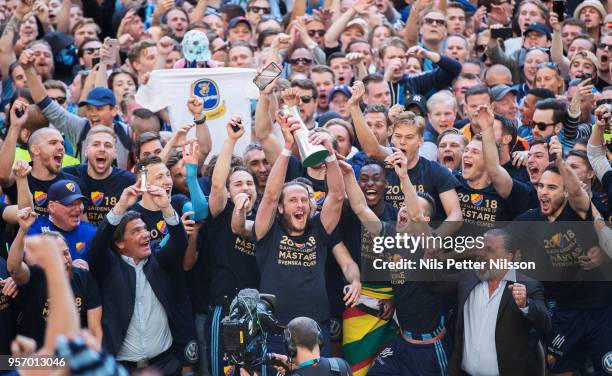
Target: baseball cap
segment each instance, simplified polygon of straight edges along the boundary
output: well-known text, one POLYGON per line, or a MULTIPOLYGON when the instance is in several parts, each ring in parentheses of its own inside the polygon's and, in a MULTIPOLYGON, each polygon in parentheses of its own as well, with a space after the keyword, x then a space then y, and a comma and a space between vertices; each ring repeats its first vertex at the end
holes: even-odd
POLYGON ((410 106, 416 106, 418 107, 420 111, 422 116, 426 116, 427 114, 427 110, 426 101, 425 97, 419 94, 415 94, 414 96, 413 94, 407 102, 406 100, 405 107, 408 111, 410 106))
POLYGON ((355 26, 359 27, 364 35, 364 37, 367 37, 369 30, 368 23, 362 18, 355 18, 350 21, 346 24, 345 30, 353 26, 355 26))
POLYGON ((347 96, 347 98, 351 98, 351 94, 349 89, 347 85, 336 85, 330 90, 328 94, 328 98, 331 100, 336 93, 340 92, 347 96))
POLYGON ((512 92, 516 95, 518 94, 518 90, 507 85, 502 84, 494 86, 491 90, 491 93, 493 97, 494 101, 499 101, 503 99, 507 94, 512 92))
POLYGON ((251 23, 243 16, 238 16, 240 17, 235 17, 230 20, 228 24, 228 30, 233 28, 237 26, 239 23, 243 23, 247 25, 250 29, 251 27, 251 23))
POLYGON ((79 102, 79 106, 88 105, 92 105, 98 107, 109 105, 114 107, 116 104, 116 99, 114 93, 110 89, 101 87, 96 87, 89 92, 85 101, 79 102))
POLYGON ((72 204, 75 201, 79 199, 86 200, 86 197, 82 195, 79 185, 75 182, 71 180, 63 179, 57 181, 50 186, 48 192, 48 201, 56 201, 60 203, 65 206, 72 204))
POLYGON ((547 25, 538 22, 534 22, 529 25, 523 33, 523 36, 527 35, 529 32, 534 31, 538 32, 538 33, 546 35, 548 39, 551 39, 551 32, 547 25))

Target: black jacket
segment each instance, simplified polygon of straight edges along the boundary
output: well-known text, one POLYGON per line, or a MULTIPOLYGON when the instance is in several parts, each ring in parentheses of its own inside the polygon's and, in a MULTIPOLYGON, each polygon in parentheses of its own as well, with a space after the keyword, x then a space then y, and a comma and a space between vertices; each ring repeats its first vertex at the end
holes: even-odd
MULTIPOLYGON (((93 239, 89 262, 91 270, 99 285, 103 303, 103 315, 102 319, 103 335, 103 345, 111 354, 116 355, 121 348, 134 310, 136 277, 134 269, 122 259, 119 253, 110 248, 109 242, 116 228, 105 219, 99 226, 93 239)), ((181 223, 175 226, 167 225, 170 236, 169 241, 161 248, 153 241, 151 254, 143 269, 147 279, 157 298, 163 306, 167 316, 173 338, 181 337, 186 326, 181 317, 181 306, 177 305, 175 300, 172 281, 173 275, 181 271, 184 254, 187 246, 187 236, 181 223)))
MULTIPOLYGON (((502 295, 497 316, 495 339, 499 372, 501 376, 507 375, 511 376, 538 375, 537 351, 534 345, 530 342, 529 333, 531 328, 535 328, 541 336, 545 335, 550 331, 551 321, 544 302, 544 291, 541 283, 517 272, 517 282, 526 285, 529 307, 527 315, 523 314, 517 306, 512 297, 510 289, 505 288, 502 295)), ((449 375, 463 375, 461 368, 464 340, 464 306, 472 290, 479 284, 480 280, 474 272, 468 272, 461 275, 458 285, 458 315, 454 349, 449 368, 449 375)))

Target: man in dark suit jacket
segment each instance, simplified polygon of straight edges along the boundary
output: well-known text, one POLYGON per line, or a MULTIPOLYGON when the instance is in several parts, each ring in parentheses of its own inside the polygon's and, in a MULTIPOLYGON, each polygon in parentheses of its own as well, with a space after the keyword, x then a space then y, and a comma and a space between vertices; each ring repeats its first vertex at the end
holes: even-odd
POLYGON ((170 204, 169 194, 160 187, 148 185, 147 191, 161 210, 169 232, 169 239, 160 249, 156 242, 151 245, 149 232, 139 213, 126 210, 133 205, 142 193, 137 185, 133 185, 124 190, 118 203, 108 214, 97 230, 90 253, 90 267, 92 273, 99 283, 103 302, 103 345, 122 364, 131 372, 136 369, 148 367, 158 368, 164 375, 180 374, 181 363, 172 352, 173 342, 181 328, 179 307, 174 302, 171 276, 181 270, 185 250, 187 246, 187 237, 178 216, 170 204))
MULTIPOLYGON (((454 348, 449 370, 450 375, 468 375, 493 374, 518 376, 525 375, 539 375, 536 344, 531 340, 529 333, 533 327, 541 337, 550 330, 551 324, 550 317, 544 303, 544 291, 541 283, 512 270, 485 269, 476 272, 472 271, 462 274, 458 284, 458 309, 457 330, 454 348)), ((512 261, 514 249, 509 235, 505 230, 493 229, 485 234, 483 259, 489 266, 489 260, 504 259, 512 261)))

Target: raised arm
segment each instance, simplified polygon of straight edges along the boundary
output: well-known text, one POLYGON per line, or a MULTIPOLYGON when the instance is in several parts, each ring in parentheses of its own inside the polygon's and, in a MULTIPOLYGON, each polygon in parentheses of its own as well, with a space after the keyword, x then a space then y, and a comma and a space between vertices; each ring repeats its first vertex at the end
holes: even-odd
POLYGON ((419 29, 419 17, 422 11, 433 5, 433 0, 418 0, 412 3, 409 16, 404 29, 404 39, 409 47, 417 45, 418 41, 419 29))
POLYGON ((275 100, 272 91, 275 81, 273 81, 261 92, 256 106, 255 119, 255 136, 257 140, 262 146, 266 159, 273 164, 280 153, 282 148, 280 142, 272 132, 273 124, 272 118, 270 114, 270 108, 275 100))
POLYGON ((208 0, 198 0, 190 16, 190 24, 201 21, 205 15, 208 3, 208 0))
POLYGON ((110 270, 110 261, 111 254, 110 243, 117 225, 119 224, 124 215, 131 206, 137 202, 142 193, 140 190, 140 182, 138 181, 133 185, 125 188, 122 193, 117 203, 105 217, 105 219, 99 224, 96 232, 92 240, 91 247, 89 251, 89 260, 90 270, 92 274, 100 284, 106 278, 110 270))
POLYGON ((49 314, 45 334, 45 338, 42 353, 50 354, 54 353, 56 340, 58 335, 63 335, 71 339, 78 334, 80 323, 80 319, 74 303, 74 296, 69 280, 66 276, 65 266, 61 257, 61 251, 58 246, 57 242, 48 240, 38 234, 37 236, 28 237, 27 242, 29 256, 35 264, 39 265, 44 270, 47 284, 49 307, 49 314))
POLYGON ((211 151, 212 147, 212 140, 209 127, 206 121, 206 117, 203 112, 203 107, 202 100, 195 95, 191 95, 187 105, 189 110, 194 117, 194 122, 196 125, 196 137, 199 148, 199 153, 198 166, 202 165, 211 151))
POLYGON ((19 225, 19 229, 15 238, 10 248, 7 261, 7 268, 9 273, 15 282, 19 285, 25 284, 29 281, 30 275, 29 267, 27 265, 24 261, 24 240, 29 229, 38 217, 32 208, 25 208, 18 211, 17 216, 19 225))
POLYGON ((57 15, 57 31, 63 33, 70 34, 70 9, 72 4, 72 0, 62 0, 62 4, 60 9, 57 15))
POLYGON ((16 182, 17 194, 17 202, 18 208, 34 207, 33 198, 32 194, 30 190, 27 178, 33 168, 26 162, 20 159, 13 168, 13 173, 15 177, 16 182))
POLYGON ((3 187, 7 187, 12 186, 15 181, 15 177, 13 173, 12 168, 15 158, 17 140, 21 131, 27 120, 29 113, 28 108, 28 104, 19 100, 16 100, 10 110, 10 125, 5 139, 0 149, 0 185, 3 187), (23 111, 23 114, 20 118, 16 116, 17 111, 23 111))
POLYGON ((14 9, 13 14, 7 23, 0 38, 0 73, 3 78, 10 78, 9 71, 10 64, 16 60, 14 45, 14 39, 16 34, 18 34, 21 22, 31 15, 34 2, 21 1, 17 3, 17 7, 14 9))
POLYGON ((374 1, 368 0, 358 0, 354 5, 345 12, 340 15, 331 25, 326 32, 324 36, 324 46, 328 48, 333 48, 337 47, 339 43, 339 39, 346 26, 350 20, 354 18, 360 11, 365 12, 374 1))
POLYGON ((185 161, 186 173, 186 182, 190 195, 190 200, 193 206, 194 215, 193 220, 198 221, 202 221, 208 217, 208 202, 197 181, 198 162, 200 158, 199 147, 195 141, 188 141, 183 147, 183 160, 185 161))
POLYGON ((245 239, 253 240, 252 235, 253 221, 246 220, 247 213, 245 212, 250 200, 248 195, 244 193, 240 193, 236 195, 235 201, 235 205, 231 220, 231 228, 233 233, 238 236, 245 239))
POLYGON ((359 106, 359 104, 365 92, 365 87, 363 83, 357 80, 350 89, 351 95, 347 103, 348 109, 354 124, 356 136, 363 150, 368 156, 376 159, 382 161, 391 153, 382 145, 380 145, 374 134, 368 126, 367 126, 365 118, 359 106))
POLYGON ((369 233, 376 235, 380 234, 382 230, 382 224, 380 220, 372 210, 368 206, 365 198, 356 180, 352 167, 347 163, 343 161, 339 162, 341 169, 349 203, 351 209, 369 233))
POLYGON ((234 115, 230 120, 226 126, 228 136, 225 140, 216 162, 213 172, 211 182, 211 190, 209 198, 209 207, 211 216, 216 217, 224 210, 227 203, 228 196, 226 186, 228 178, 230 174, 230 170, 232 155, 236 143, 245 132, 240 116, 234 115))
POLYGON ((605 174, 612 169, 606 156, 606 149, 603 144, 604 138, 604 132, 607 120, 612 114, 605 106, 600 106, 595 111, 595 120, 587 147, 588 159, 594 170, 598 179, 602 181, 605 174))
POLYGON ((397 151, 387 158, 387 163, 395 167, 394 169, 400 180, 400 184, 402 188, 402 192, 404 195, 404 206, 408 213, 409 218, 411 222, 424 222, 425 218, 418 200, 418 196, 413 184, 412 184, 408 175, 407 166, 407 159, 405 155, 402 151, 397 151))
POLYGON ((586 218, 591 204, 588 193, 582 188, 581 183, 576 175, 567 165, 563 159, 562 146, 557 137, 553 136, 550 143, 550 153, 555 157, 555 161, 563 180, 564 186, 567 193, 570 206, 583 218, 586 218))
POLYGON ((487 105, 482 105, 477 109, 478 114, 477 121, 482 130, 482 140, 485 169, 497 193, 504 199, 510 196, 513 186, 513 182, 511 177, 507 171, 500 165, 498 149, 496 143, 493 129, 494 115, 491 107, 487 105))
POLYGON ((283 150, 275 161, 268 177, 266 187, 257 212, 254 227, 256 240, 262 239, 268 232, 273 224, 279 199, 281 194, 291 153, 294 142, 294 138, 292 132, 301 128, 298 120, 289 115, 278 116, 277 119, 281 126, 285 140, 285 145, 283 150))
POLYGON ((326 185, 328 189, 321 211, 321 221, 323 226, 328 234, 332 233, 336 227, 340 219, 345 193, 345 188, 344 183, 338 162, 332 144, 332 136, 323 132, 313 132, 309 138, 310 142, 314 145, 323 145, 328 151, 330 156, 325 159, 326 171, 326 185))

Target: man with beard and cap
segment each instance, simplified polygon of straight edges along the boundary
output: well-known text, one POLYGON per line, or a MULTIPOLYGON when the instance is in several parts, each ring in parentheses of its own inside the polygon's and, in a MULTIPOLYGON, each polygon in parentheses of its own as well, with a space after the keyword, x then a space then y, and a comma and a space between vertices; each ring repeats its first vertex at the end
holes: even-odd
POLYGON ((484 269, 463 272, 455 286, 458 293, 458 307, 457 330, 454 343, 453 355, 449 365, 449 375, 490 375, 495 374, 524 375, 537 374, 535 365, 539 363, 537 344, 532 340, 531 332, 535 329, 538 335, 546 335, 551 328, 551 319, 544 302, 544 291, 541 283, 518 272, 514 269, 496 268, 490 262, 504 260, 511 261, 516 259, 518 249, 512 239, 512 235, 501 229, 491 229, 484 234, 484 246, 478 259, 486 264, 484 269))
MULTIPOLYGON (((322 133, 312 133, 308 140, 315 145, 323 145, 330 154, 325 160, 327 193, 323 203, 321 213, 310 217, 311 203, 307 189, 302 183, 290 182, 283 185, 294 143, 293 131, 300 128, 299 121, 288 115, 277 117, 285 139, 284 147, 270 173, 264 195, 259 206, 253 228, 253 235, 256 240, 256 258, 261 277, 259 291, 276 295, 276 316, 282 325, 299 316, 308 316, 321 325, 323 338, 322 355, 329 353, 329 302, 326 292, 325 265, 329 246, 333 244, 332 233, 336 228, 340 218, 345 189, 340 169, 332 146, 331 137, 322 133)), ((279 354, 282 350, 282 339, 277 336, 269 336, 268 349, 279 354)))
MULTIPOLYGON (((78 178, 60 170, 65 153, 64 140, 59 131, 50 127, 44 127, 33 132, 29 137, 27 142, 29 155, 31 159, 32 171, 27 177, 28 186, 34 198, 34 208, 38 214, 48 214, 47 197, 50 186, 58 180, 67 179, 75 181, 80 185, 82 185, 78 178)), ((12 166, 15 159, 16 144, 19 134, 18 130, 25 125, 29 115, 28 105, 16 102, 11 109, 10 113, 11 121, 11 126, 3 144, 0 148, 0 182, 4 192, 12 202, 17 202, 18 192, 15 177, 12 170, 12 166), (19 109, 25 112, 21 117, 17 117, 16 113, 19 109)))
MULTIPOLYGON (((37 348, 43 345, 46 323, 49 312, 48 298, 45 278, 42 269, 35 265, 29 265, 24 262, 24 253, 27 249, 27 238, 26 234, 30 234, 36 218, 35 212, 30 208, 25 208, 18 211, 19 229, 15 239, 11 246, 7 262, 8 271, 13 279, 19 286, 19 291, 23 309, 18 333, 36 340, 37 348)), ((66 272, 66 277, 70 282, 75 298, 75 306, 80 316, 81 326, 89 329, 100 344, 102 337, 102 302, 97 283, 88 270, 77 267, 73 267, 71 254, 66 240, 58 231, 43 232, 40 236, 48 241, 57 244, 57 249, 61 252, 66 272)))
POLYGON ((522 261, 535 261, 540 278, 544 279, 544 285, 548 298, 554 301, 551 332, 547 336, 547 362, 552 373, 573 372, 589 357, 598 374, 604 374, 612 337, 610 321, 612 306, 612 285, 607 277, 604 281, 606 270, 605 265, 587 265, 592 249, 599 245, 592 223, 594 219, 589 196, 574 173, 562 157, 562 145, 554 136, 550 143, 550 151, 554 164, 549 165, 540 176, 537 186, 539 206, 519 216, 509 228, 515 239, 521 239, 522 261), (528 239, 523 236, 528 228, 531 235, 528 239))
POLYGON ((78 177, 83 183, 83 192, 88 201, 85 210, 88 222, 94 225, 98 225, 117 202, 125 188, 134 184, 136 180, 134 174, 125 170, 114 167, 113 163, 116 157, 116 136, 111 128, 100 125, 92 127, 85 140, 85 153, 87 157, 87 163, 66 168, 62 170, 78 177))

